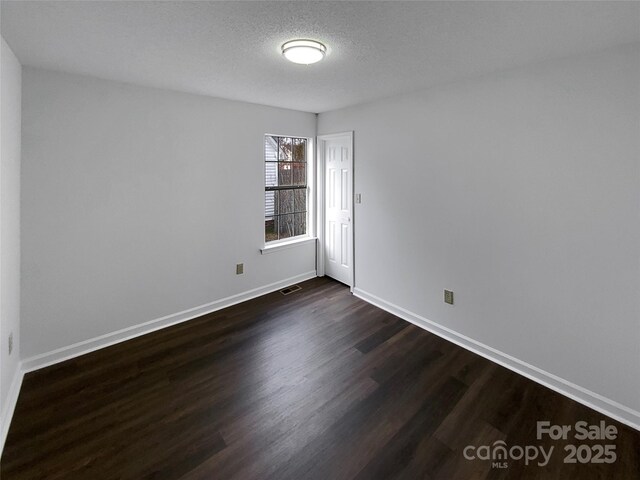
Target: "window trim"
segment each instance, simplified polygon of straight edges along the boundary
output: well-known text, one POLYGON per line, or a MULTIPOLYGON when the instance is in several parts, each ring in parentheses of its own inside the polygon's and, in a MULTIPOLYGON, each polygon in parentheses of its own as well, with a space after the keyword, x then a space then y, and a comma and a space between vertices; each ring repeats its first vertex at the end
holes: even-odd
MULTIPOLYGON (((306 206, 306 232, 305 234, 283 239, 274 240, 267 242, 264 233, 264 224, 262 230, 263 234, 262 241, 263 246, 260 250, 262 254, 269 253, 311 242, 317 240, 315 223, 316 219, 315 211, 316 205, 315 193, 316 189, 315 180, 316 182, 315 143, 315 137, 310 137, 305 135, 265 133, 262 137, 262 164, 268 163, 265 159, 265 141, 266 137, 277 137, 302 138, 306 140, 305 162, 306 164, 306 186, 287 186, 272 188, 270 189, 275 191, 283 189, 300 189, 305 188, 307 193, 306 206)), ((266 179, 266 175, 263 179, 263 188, 267 192, 266 179)), ((263 214, 263 219, 266 218, 263 214)))
POLYGON ((312 242, 316 242, 317 238, 306 234, 308 235, 301 235, 293 237, 287 239, 277 240, 266 243, 264 247, 260 249, 261 255, 272 253, 290 248, 299 246, 307 244, 312 242))

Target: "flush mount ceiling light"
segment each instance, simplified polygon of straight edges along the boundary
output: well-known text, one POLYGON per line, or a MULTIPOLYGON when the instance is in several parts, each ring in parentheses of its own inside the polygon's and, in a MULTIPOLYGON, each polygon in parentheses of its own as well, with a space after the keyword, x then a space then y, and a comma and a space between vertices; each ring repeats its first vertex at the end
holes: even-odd
POLYGON ((318 62, 324 58, 326 51, 325 45, 316 41, 299 39, 288 41, 282 45, 282 53, 288 60, 294 63, 308 65, 318 62))

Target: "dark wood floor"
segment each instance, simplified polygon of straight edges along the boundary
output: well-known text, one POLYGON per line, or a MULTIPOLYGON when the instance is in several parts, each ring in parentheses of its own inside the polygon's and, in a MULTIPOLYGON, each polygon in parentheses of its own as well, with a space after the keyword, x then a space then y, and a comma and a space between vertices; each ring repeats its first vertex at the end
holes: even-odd
POLYGON ((2 480, 27 479, 226 479, 304 480, 317 479, 373 479, 568 478, 640 479, 640 435, 635 431, 353 297, 343 285, 325 278, 302 283, 302 290, 287 296, 275 293, 26 375, 1 462, 2 480), (536 439, 536 420, 571 425, 583 419, 593 425, 602 420, 617 427, 619 434, 614 442, 585 442, 589 445, 613 443, 618 457, 614 464, 564 464, 564 447, 568 442, 536 439), (464 459, 464 446, 492 445, 501 439, 509 446, 556 446, 548 466, 524 465, 524 460, 510 460, 506 469, 492 468, 490 461, 464 459))

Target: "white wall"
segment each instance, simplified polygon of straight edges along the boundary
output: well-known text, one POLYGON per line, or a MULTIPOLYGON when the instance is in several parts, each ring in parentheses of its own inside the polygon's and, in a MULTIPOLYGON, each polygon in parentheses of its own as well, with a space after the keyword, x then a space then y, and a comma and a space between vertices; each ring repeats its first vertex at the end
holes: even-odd
POLYGON ((355 130, 355 192, 362 193, 362 203, 355 208, 355 247, 356 287, 455 331, 640 412, 640 99, 640 45, 636 44, 601 53, 532 66, 319 115, 318 134, 355 130), (443 304, 443 288, 455 290, 455 306, 443 304))
POLYGON ((315 136, 316 117, 312 114, 142 87, 25 67, 23 78, 23 210, 22 223, 23 252, 22 353, 26 358, 315 270, 315 246, 310 244, 266 255, 259 254, 264 241, 264 180, 263 149, 265 133, 315 136), (244 261, 245 275, 235 275, 235 264, 244 261))
MULTIPOLYGON (((21 71, 22 67, 6 42, 2 39, 0 58, 1 65, 0 76, 1 89, 0 166, 0 408, 1 418, 7 421, 10 415, 6 410, 9 406, 8 395, 11 384, 18 370, 20 354, 20 178, 21 148, 21 71), (8 336, 13 332, 13 350, 10 356, 8 349, 8 336)), ((4 438, 4 430, 8 426, 3 424, 0 428, 0 451, 4 438)))

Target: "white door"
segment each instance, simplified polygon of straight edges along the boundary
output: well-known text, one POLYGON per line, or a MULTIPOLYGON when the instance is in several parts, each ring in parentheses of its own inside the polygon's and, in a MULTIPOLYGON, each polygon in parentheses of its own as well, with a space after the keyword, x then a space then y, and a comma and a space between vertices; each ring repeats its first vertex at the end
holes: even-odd
POLYGON ((352 219, 353 157, 352 134, 344 134, 321 137, 324 141, 325 181, 325 207, 324 244, 325 274, 347 285, 352 286, 353 272, 353 224, 352 219))

